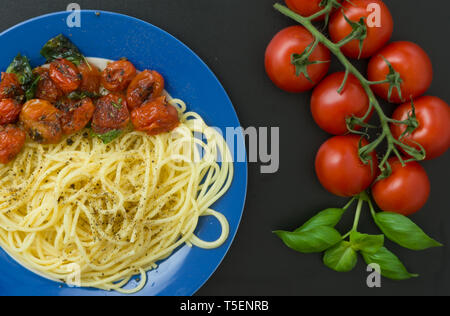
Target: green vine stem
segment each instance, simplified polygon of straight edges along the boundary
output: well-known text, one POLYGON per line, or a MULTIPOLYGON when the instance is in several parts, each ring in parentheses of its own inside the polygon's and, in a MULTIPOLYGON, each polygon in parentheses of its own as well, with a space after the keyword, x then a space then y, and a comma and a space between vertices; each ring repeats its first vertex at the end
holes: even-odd
MULTIPOLYGON (((312 20, 322 15, 329 15, 334 7, 330 4, 325 6, 323 10, 309 17, 304 17, 294 12, 285 6, 277 3, 273 7, 283 14, 299 23, 309 31, 314 36, 316 41, 318 41, 327 47, 337 58, 346 69, 346 74, 345 78, 350 74, 354 75, 359 81, 367 94, 369 101, 369 108, 366 114, 363 118, 355 118, 359 121, 364 121, 370 114, 375 109, 381 124, 381 133, 373 142, 366 146, 360 148, 360 155, 363 162, 367 164, 369 162, 368 158, 371 152, 375 151, 378 146, 385 141, 387 142, 387 150, 378 167, 384 176, 388 176, 384 172, 391 170, 388 161, 391 154, 395 154, 399 159, 402 164, 406 163, 396 146, 400 146, 403 150, 413 157, 413 160, 421 160, 425 159, 425 152, 419 145, 420 151, 415 148, 409 146, 398 140, 391 134, 390 124, 393 120, 385 114, 373 92, 370 86, 374 84, 379 84, 379 82, 372 82, 366 79, 358 70, 344 55, 340 49, 343 43, 334 43, 330 40, 312 24, 312 20)), ((356 33, 343 40, 347 41, 358 38, 360 32, 354 32, 356 33)), ((409 124, 411 119, 401 122, 394 122, 398 124, 409 124)), ((345 79, 339 91, 341 92, 345 84, 345 79)), ((380 83, 387 83, 387 80, 380 83)))

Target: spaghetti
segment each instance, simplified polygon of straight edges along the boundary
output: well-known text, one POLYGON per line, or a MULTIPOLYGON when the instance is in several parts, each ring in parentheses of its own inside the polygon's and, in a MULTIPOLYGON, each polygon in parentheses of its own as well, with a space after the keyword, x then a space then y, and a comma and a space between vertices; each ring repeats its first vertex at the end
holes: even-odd
POLYGON ((7 165, 0 165, 0 245, 17 260, 30 269, 51 278, 82 286, 131 293, 141 290, 146 283, 146 272, 156 267, 158 262, 168 257, 180 246, 186 244, 208 249, 219 247, 227 239, 229 232, 228 222, 224 216, 210 208, 230 187, 233 177, 233 167, 230 151, 223 137, 214 129, 207 126, 198 114, 186 111, 185 102, 174 98, 170 102, 178 110, 181 123, 173 132, 152 136, 133 130, 105 146, 98 138, 88 136, 87 129, 73 135, 56 145, 43 145, 29 141, 14 161, 7 165), (221 236, 214 242, 201 241, 194 233, 201 216, 215 216, 222 226, 221 236), (123 289, 133 275, 141 274, 139 286, 129 290, 123 289))

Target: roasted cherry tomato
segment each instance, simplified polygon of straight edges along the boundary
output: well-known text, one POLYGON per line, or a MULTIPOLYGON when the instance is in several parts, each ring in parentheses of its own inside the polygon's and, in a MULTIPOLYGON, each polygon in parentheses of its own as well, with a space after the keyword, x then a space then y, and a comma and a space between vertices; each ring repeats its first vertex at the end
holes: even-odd
MULTIPOLYGON (((322 145, 317 155, 315 164, 317 177, 325 189, 338 196, 347 197, 355 196, 368 188, 373 182, 376 176, 377 158, 375 152, 372 153, 372 163, 364 164, 359 157, 359 149, 360 137, 356 135, 348 135, 346 136, 336 136, 330 139, 322 145)), ((364 139, 361 143, 362 146, 368 145, 368 142, 364 139)))
POLYGON ((57 59, 50 64, 50 77, 57 86, 66 94, 77 90, 81 83, 81 76, 79 71, 77 67, 71 62, 65 59, 57 59))
POLYGON ((145 132, 150 135, 156 135, 171 131, 177 127, 180 123, 177 110, 171 105, 166 103, 165 97, 160 97, 146 103, 142 106, 133 110, 131 114, 132 122, 136 130, 145 132))
MULTIPOLYGON (((415 110, 418 126, 411 134, 405 136, 400 140, 410 146, 419 149, 418 143, 426 150, 426 160, 433 159, 445 153, 450 147, 450 109, 449 105, 439 98, 430 96, 424 96, 414 101, 415 110)), ((412 111, 411 101, 398 107, 393 115, 393 119, 399 121, 407 120, 412 111)), ((406 125, 402 124, 392 124, 391 129, 395 138, 399 139, 404 133, 406 129, 406 125)))
POLYGON ((267 48, 265 56, 265 65, 266 71, 271 80, 281 89, 290 92, 303 92, 312 89, 325 76, 329 69, 330 65, 330 53, 328 49, 320 43, 309 57, 309 61, 321 61, 325 63, 311 64, 306 68, 311 80, 310 82, 303 74, 296 75, 296 67, 293 62, 293 56, 297 56, 302 54, 308 46, 314 42, 314 37, 303 26, 293 26, 280 31, 272 40, 267 48))
POLYGON ((0 92, 0 99, 11 99, 9 98, 15 99, 21 96, 23 96, 24 92, 18 79, 16 75, 12 73, 2 73, 1 75, 0 92))
POLYGON ((50 73, 49 69, 42 67, 34 69, 34 73, 40 76, 39 82, 36 89, 35 96, 36 98, 48 101, 54 104, 59 98, 63 96, 63 93, 59 87, 52 81, 50 77, 50 73))
POLYGON ((102 135, 111 131, 116 130, 123 130, 128 124, 130 120, 130 114, 127 107, 126 101, 124 96, 120 94, 109 94, 97 100, 96 107, 93 117, 92 124, 92 128, 95 133, 102 135))
POLYGON ((136 76, 136 69, 132 63, 126 60, 119 60, 111 63, 106 67, 102 73, 101 82, 104 87, 110 91, 115 92, 119 92, 125 90, 131 82, 136 76))
POLYGON ((393 42, 378 52, 378 54, 371 59, 368 66, 368 79, 375 82, 384 81, 390 72, 388 65, 383 58, 387 59, 401 78, 401 85, 402 98, 400 98, 397 89, 394 88, 390 100, 388 100, 388 94, 390 85, 388 83, 373 85, 373 91, 379 96, 393 103, 401 103, 420 96, 426 92, 432 83, 433 75, 432 63, 429 57, 423 49, 416 44, 404 41, 402 42, 393 42))
POLYGON ((392 169, 392 174, 387 178, 376 182, 372 188, 372 195, 378 206, 384 211, 398 213, 407 216, 417 212, 425 205, 429 197, 430 191, 430 182, 426 172, 420 164, 416 162, 409 162, 403 167, 398 158, 392 158, 388 161, 392 169))
MULTIPOLYGON (((322 129, 331 134, 336 135, 342 135, 348 133, 346 119, 353 116, 361 118, 366 114, 369 108, 369 100, 360 82, 353 75, 349 75, 348 79, 341 93, 337 93, 345 77, 345 73, 339 72, 331 75, 327 77, 314 89, 311 100, 311 110, 315 121, 322 129)), ((361 127, 355 126, 356 131, 361 127)), ((366 121, 370 120, 370 114, 366 121)))
MULTIPOLYGON (((320 6, 323 0, 285 0, 287 6, 293 11, 305 17, 308 17, 324 9, 325 8, 320 6)), ((322 20, 326 17, 323 14, 322 16, 314 20, 318 21, 322 20)))
POLYGON ((3 125, 12 123, 16 122, 20 113, 22 107, 20 103, 14 99, 2 99, 4 100, 0 100, 0 124, 3 125))
POLYGON ((26 140, 26 133, 21 129, 13 125, 8 125, 6 126, 0 126, 0 163, 6 164, 13 160, 20 152, 24 145, 26 140))
POLYGON ((159 73, 155 71, 145 70, 137 75, 133 80, 128 87, 127 92, 127 104, 130 110, 134 109, 141 106, 144 102, 151 99, 156 98, 162 95, 164 88, 164 79, 159 73))
POLYGON ((58 103, 58 109, 62 111, 61 121, 62 129, 64 134, 69 135, 77 132, 85 128, 92 118, 95 110, 95 106, 90 98, 85 98, 81 100, 76 101, 65 98, 58 103))
POLYGON ((57 144, 61 140, 62 134, 61 122, 60 120, 62 113, 49 102, 45 100, 36 99, 26 102, 20 114, 20 120, 30 136, 34 141, 44 144, 57 144))
POLYGON ((351 58, 367 58, 372 56, 380 49, 384 47, 391 37, 393 30, 393 19, 388 7, 380 0, 352 0, 344 3, 342 8, 334 13, 330 20, 329 29, 329 33, 331 38, 335 43, 339 42, 348 36, 352 32, 353 28, 345 19, 344 14, 350 20, 354 22, 359 22, 361 18, 365 19, 367 31, 366 37, 363 42, 363 48, 360 55, 360 41, 356 39, 341 47, 342 52, 347 56, 351 58), (369 10, 372 5, 378 5, 380 10, 375 12, 380 15, 374 13, 373 9, 369 10))
POLYGON ((78 71, 80 72, 82 81, 80 85, 79 90, 84 92, 97 93, 99 92, 101 77, 101 73, 99 69, 94 65, 86 63, 81 63, 78 67, 78 71))

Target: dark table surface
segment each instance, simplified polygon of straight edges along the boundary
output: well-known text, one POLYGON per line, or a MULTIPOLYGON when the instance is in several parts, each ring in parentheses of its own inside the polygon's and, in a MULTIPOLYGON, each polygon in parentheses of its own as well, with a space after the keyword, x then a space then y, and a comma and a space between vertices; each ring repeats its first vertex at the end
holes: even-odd
MULTIPOLYGON (((399 282, 383 279, 381 289, 370 289, 366 286, 367 268, 361 261, 353 272, 345 274, 336 273, 323 266, 319 255, 303 255, 287 249, 270 232, 276 229, 289 229, 300 225, 317 211, 327 207, 343 205, 345 201, 326 192, 317 181, 313 166, 316 150, 329 136, 320 130, 313 121, 309 109, 310 94, 287 94, 274 87, 265 74, 263 63, 266 46, 275 33, 294 23, 272 10, 272 0, 77 0, 82 9, 93 9, 113 11, 133 16, 149 22, 171 33, 192 48, 214 71, 231 97, 243 126, 268 127, 280 127, 280 170, 275 174, 260 174, 260 164, 250 164, 248 198, 241 226, 229 253, 215 274, 197 294, 200 295, 450 295, 450 252, 448 247, 419 252, 402 249, 389 242, 387 246, 399 256, 411 272, 421 274, 420 278, 399 282)), ((450 67, 448 34, 450 30, 449 20, 450 2, 446 0, 386 0, 395 20, 394 40, 409 40, 418 43, 429 53, 434 65, 434 82, 428 93, 450 101, 448 73, 450 67)), ((429 235, 450 246, 449 175, 450 152, 438 159, 424 164, 432 181, 432 192, 430 200, 424 209, 412 217, 429 235)), ((52 12, 65 10, 68 3, 58 0, 2 0, 0 31, 33 17, 52 12)), ((365 212, 359 228, 365 232, 377 232, 365 212)), ((340 66, 334 62, 333 70, 339 70, 340 66)), ((385 106, 389 113, 393 106, 385 106)), ((358 65, 364 67, 364 61, 358 65)))

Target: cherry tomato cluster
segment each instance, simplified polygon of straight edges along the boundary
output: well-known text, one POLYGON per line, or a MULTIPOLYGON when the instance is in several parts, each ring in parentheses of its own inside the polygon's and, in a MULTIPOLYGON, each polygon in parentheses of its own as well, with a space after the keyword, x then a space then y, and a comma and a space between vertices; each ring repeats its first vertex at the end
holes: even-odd
POLYGON ((6 164, 15 158, 25 143, 27 134, 34 141, 44 144, 57 144, 64 135, 70 135, 80 131, 90 124, 93 134, 107 143, 116 138, 131 123, 136 130, 145 132, 150 135, 155 135, 173 130, 179 123, 178 112, 173 106, 169 105, 163 95, 164 79, 157 71, 148 70, 138 73, 135 67, 130 61, 123 59, 109 63, 102 72, 84 58, 75 46, 66 38, 58 36, 47 43, 43 50, 49 64, 32 70, 26 57, 18 55, 6 72, 2 74, 0 85, 0 163, 6 164), (63 47, 63 51, 58 51, 58 47, 63 47), (67 58, 60 58, 62 53, 67 58), (53 59, 52 54, 58 57, 53 59))
POLYGON ((311 101, 312 116, 321 129, 335 136, 321 146, 316 159, 316 173, 322 185, 329 191, 339 196, 353 197, 370 188, 374 199, 382 210, 407 215, 415 213, 425 205, 430 192, 430 183, 426 172, 416 160, 433 159, 444 154, 450 146, 450 106, 438 97, 423 96, 431 85, 433 77, 432 63, 426 52, 415 43, 404 41, 388 43, 393 32, 394 21, 387 5, 382 0, 355 0, 349 1, 325 0, 286 0, 287 7, 304 17, 311 17, 305 24, 325 19, 328 26, 329 38, 321 34, 312 34, 305 26, 293 26, 280 31, 272 40, 266 49, 265 62, 266 72, 275 85, 286 92, 303 92, 313 89, 311 101), (375 111, 384 125, 384 137, 370 143, 367 131, 372 127, 369 122, 375 111), (367 79, 361 76, 346 58, 370 58, 367 70, 367 79), (326 76, 329 70, 331 53, 337 53, 347 70, 326 76), (374 95, 394 104, 400 104, 392 117, 385 117, 374 95), (385 138, 390 143, 389 151, 383 156, 377 155, 375 150, 385 138), (327 7, 333 8, 321 15, 327 7))

